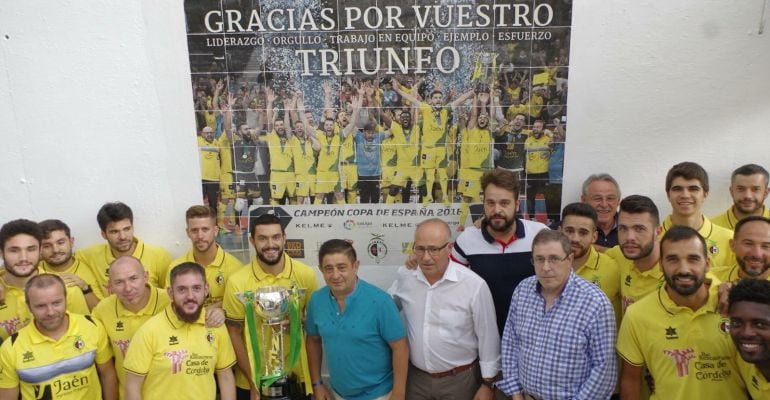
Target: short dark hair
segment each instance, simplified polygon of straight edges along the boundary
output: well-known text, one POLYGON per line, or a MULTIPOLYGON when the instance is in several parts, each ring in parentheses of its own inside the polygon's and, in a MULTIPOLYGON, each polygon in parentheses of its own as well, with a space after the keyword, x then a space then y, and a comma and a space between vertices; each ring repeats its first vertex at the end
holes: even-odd
POLYGON ((43 238, 49 237, 52 232, 62 230, 68 238, 71 237, 71 233, 70 229, 67 224, 60 220, 56 219, 49 219, 39 222, 38 224, 42 232, 43 238))
POLYGON ((0 229, 0 249, 5 249, 5 245, 8 240, 13 237, 20 234, 26 234, 34 237, 40 243, 43 238, 43 234, 38 224, 32 221, 25 219, 17 219, 5 223, 0 229))
POLYGON ((482 191, 485 191, 486 187, 491 184, 509 191, 513 193, 515 199, 518 199, 520 190, 520 181, 518 175, 514 172, 498 168, 496 168, 484 173, 480 179, 482 191))
POLYGON ((748 223, 757 221, 764 222, 770 226, 770 218, 755 215, 753 216, 749 216, 742 219, 735 225, 733 238, 737 237, 739 232, 743 227, 744 225, 748 223))
POLYGON ((766 169, 759 165, 755 164, 746 164, 736 169, 732 172, 731 179, 731 183, 733 183, 737 175, 749 176, 751 175, 760 174, 764 177, 766 184, 770 179, 770 174, 766 169))
POLYGON ((318 253, 319 267, 323 267, 323 258, 328 255, 333 254, 338 254, 340 253, 346 255, 350 261, 357 261, 357 255, 352 243, 346 240, 338 239, 329 239, 320 246, 318 253))
POLYGON ((177 277, 189 273, 194 273, 200 275, 205 283, 206 283, 205 269, 199 264, 194 262, 184 262, 173 267, 170 273, 169 286, 173 286, 173 284, 177 277))
POLYGON ((663 259, 663 253, 664 243, 669 242, 678 242, 695 238, 697 238, 701 246, 704 259, 708 258, 706 242, 704 238, 694 229, 688 226, 680 225, 675 225, 666 231, 660 240, 659 244, 660 248, 661 259, 663 259))
POLYGON ((762 304, 770 306, 770 281, 763 279, 742 279, 735 285, 731 289, 728 296, 729 302, 728 310, 731 310, 734 304, 740 302, 750 302, 762 304))
POLYGON ((708 175, 704 168, 695 162, 686 161, 675 165, 669 170, 666 177, 665 188, 666 192, 668 193, 672 185, 673 180, 678 177, 688 180, 697 179, 705 192, 709 192, 709 180, 708 175))
POLYGON ((200 205, 195 205, 188 208, 185 214, 186 220, 197 218, 209 218, 216 219, 217 215, 216 211, 212 208, 208 206, 200 205))
POLYGON ((652 217, 654 226, 657 227, 660 223, 660 216, 659 211, 656 205, 649 197, 641 195, 631 195, 621 200, 619 207, 620 212, 635 214, 647 213, 652 217))
POLYGON ((592 221, 595 227, 598 225, 598 217, 596 212, 594 208, 590 205, 585 203, 575 202, 576 203, 571 203, 564 207, 561 217, 562 221, 568 216, 576 216, 588 218, 592 221))
POLYGON ((571 246, 570 239, 563 232, 554 230, 546 229, 542 229, 537 233, 533 239, 532 244, 532 249, 533 251, 535 246, 552 242, 556 242, 560 244, 565 253, 565 254, 569 255, 571 252, 571 246))
POLYGON ((63 280, 60 276, 56 274, 47 273, 44 273, 33 276, 26 282, 24 289, 25 297, 25 302, 29 307, 29 292, 31 288, 41 289, 56 285, 58 284, 62 289, 65 299, 67 295, 66 286, 63 280))
POLYGON ((131 208, 122 202, 108 202, 101 207, 97 214, 97 222, 102 232, 105 232, 109 223, 121 221, 127 218, 133 225, 133 214, 131 208))
POLYGON ((272 213, 265 213, 251 219, 249 226, 250 233, 252 237, 253 237, 256 226, 261 225, 273 225, 278 224, 281 228, 281 233, 285 234, 283 225, 282 225, 279 217, 272 213))

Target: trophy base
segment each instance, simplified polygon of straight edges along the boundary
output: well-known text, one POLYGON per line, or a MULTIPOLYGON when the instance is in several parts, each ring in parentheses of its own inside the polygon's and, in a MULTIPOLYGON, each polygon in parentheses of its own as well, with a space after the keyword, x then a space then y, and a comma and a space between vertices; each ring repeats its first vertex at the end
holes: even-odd
POLYGON ((261 388, 261 399, 270 400, 292 400, 293 398, 291 395, 292 389, 291 391, 292 382, 285 377, 284 377, 274 382, 271 386, 261 388))

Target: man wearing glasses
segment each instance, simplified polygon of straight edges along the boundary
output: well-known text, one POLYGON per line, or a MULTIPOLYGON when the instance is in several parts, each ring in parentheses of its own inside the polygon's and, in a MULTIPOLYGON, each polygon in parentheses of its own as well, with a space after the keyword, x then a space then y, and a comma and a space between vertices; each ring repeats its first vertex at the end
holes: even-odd
POLYGON ((542 230, 533 238, 532 257, 536 276, 523 280, 514 291, 501 345, 503 378, 495 385, 514 400, 566 398, 583 399, 609 399, 617 381, 617 360, 614 349, 616 331, 613 307, 598 286, 576 275, 572 267, 573 257, 569 238, 560 231, 542 230))
POLYGON ((416 269, 399 268, 397 279, 389 290, 399 308, 404 312, 408 338, 410 361, 407 378, 406 398, 412 400, 425 400, 447 398, 490 400, 495 396, 492 384, 499 371, 500 358, 499 339, 492 297, 488 287, 483 279, 466 267, 449 259, 450 228, 444 221, 436 218, 422 221, 416 229, 412 252, 420 268, 416 269))

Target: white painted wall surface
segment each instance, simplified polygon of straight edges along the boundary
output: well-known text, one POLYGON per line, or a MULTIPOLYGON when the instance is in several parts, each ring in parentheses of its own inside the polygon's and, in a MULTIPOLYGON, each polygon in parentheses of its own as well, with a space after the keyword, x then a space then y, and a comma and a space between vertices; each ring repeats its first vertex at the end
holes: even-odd
MULTIPOLYGON (((199 172, 182 1, 124 1, 56 2, 35 0, 0 2, 0 113, 2 145, 0 149, 0 222, 22 217, 38 220, 57 216, 70 224, 81 246, 101 240, 94 214, 105 201, 122 200, 134 208, 137 235, 180 255, 188 246, 183 230, 183 210, 200 201, 199 172)), ((756 162, 770 166, 770 35, 758 33, 763 0, 727 2, 712 0, 615 2, 580 0, 573 7, 568 136, 564 196, 564 203, 576 200, 582 180, 590 173, 605 171, 617 176, 625 194, 642 193, 653 197, 665 215, 670 211, 663 188, 665 171, 676 162, 690 160, 703 164, 711 174, 712 192, 706 206, 707 214, 715 214, 728 206, 727 186, 730 172, 741 163, 756 162)), ((389 280, 380 276, 377 283, 386 287, 389 280)), ((364 268, 367 276, 381 268, 364 268)))

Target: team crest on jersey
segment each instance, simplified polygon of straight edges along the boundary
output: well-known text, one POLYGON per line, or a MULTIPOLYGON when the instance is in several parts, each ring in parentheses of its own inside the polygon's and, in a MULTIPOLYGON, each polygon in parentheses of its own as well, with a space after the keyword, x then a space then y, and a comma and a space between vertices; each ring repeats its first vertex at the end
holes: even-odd
POLYGON ((28 351, 23 353, 23 357, 22 361, 25 362, 30 362, 36 360, 32 351, 28 351))
POLYGON ((124 323, 121 321, 117 321, 116 324, 116 331, 124 331, 124 323))
POLYGON ((691 359, 695 358, 694 349, 689 348, 681 350, 679 349, 667 350, 663 350, 663 354, 670 356, 676 367, 678 377, 686 377, 689 373, 689 365, 691 359))
POLYGON ((627 275, 624 282, 626 286, 631 286, 631 282, 632 280, 631 275, 627 275))
POLYGON ((212 331, 209 330, 207 333, 206 338, 209 343, 209 344, 213 344, 215 340, 215 337, 212 331))
POLYGON ((708 247, 708 251, 711 256, 713 256, 719 253, 719 249, 718 244, 716 241, 711 240, 707 240, 708 247))
POLYGON ((85 344, 81 337, 79 336, 75 336, 75 340, 73 344, 74 348, 78 350, 82 350, 85 346, 85 344))
POLYGON ((174 345, 179 344, 178 337, 176 336, 170 336, 169 339, 169 345, 174 345))
POLYGON ((600 280, 600 276, 598 275, 593 275, 591 278, 591 282, 597 286, 597 287, 601 287, 600 280))
POLYGON ((678 339, 678 335, 676 329, 670 326, 664 330, 666 331, 665 335, 666 339, 678 339))
POLYGON ((722 318, 719 325, 719 328, 723 333, 728 334, 730 329, 730 323, 728 318, 722 318))
POLYGON ((219 270, 215 279, 216 283, 220 286, 224 284, 224 276, 222 272, 220 271, 219 270))

